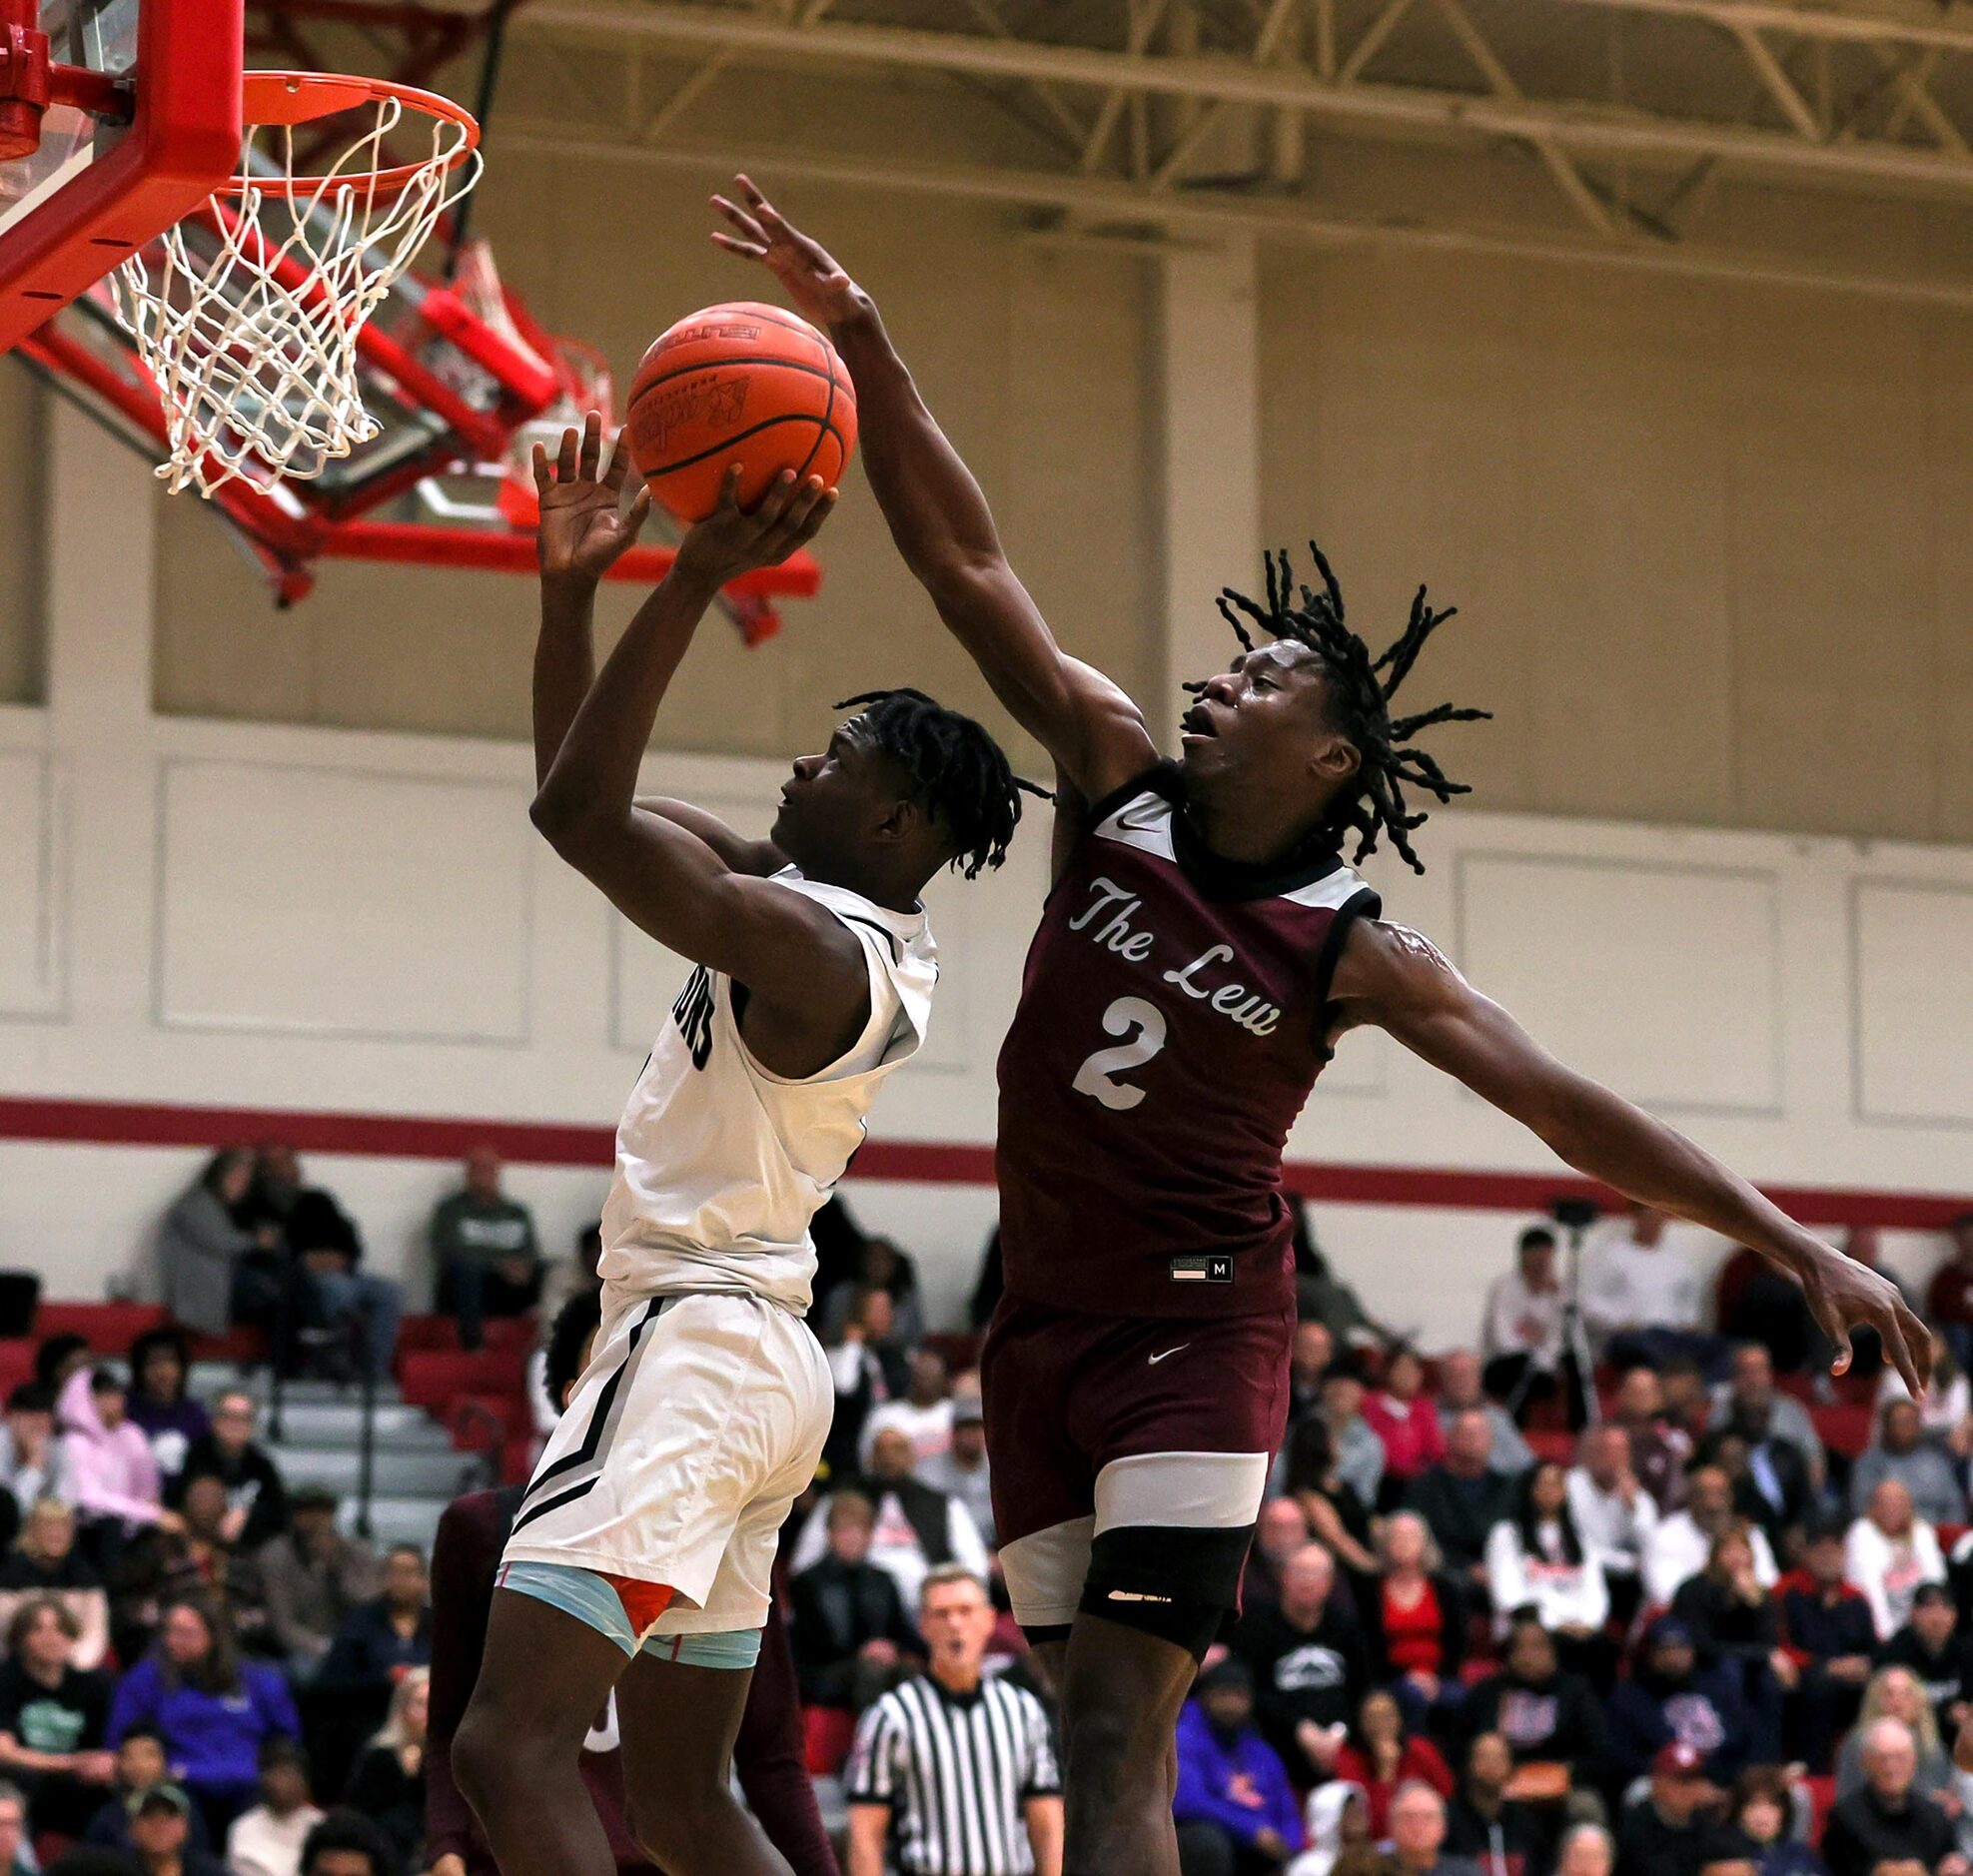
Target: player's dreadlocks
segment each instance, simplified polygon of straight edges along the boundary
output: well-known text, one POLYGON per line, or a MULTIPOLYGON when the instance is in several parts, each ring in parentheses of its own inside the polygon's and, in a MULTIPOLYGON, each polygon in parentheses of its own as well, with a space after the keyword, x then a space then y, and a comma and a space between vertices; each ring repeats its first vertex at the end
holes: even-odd
POLYGON ((1424 789, 1442 803, 1471 789, 1448 778, 1431 754, 1409 743, 1416 732, 1443 722, 1489 719, 1491 711, 1443 704, 1419 714, 1393 718, 1388 706, 1432 632, 1458 609, 1432 610, 1421 584, 1403 634, 1374 659, 1367 644, 1347 626, 1341 586, 1321 549, 1311 540, 1310 548, 1325 585, 1321 593, 1302 583, 1296 605, 1287 549, 1266 557, 1267 605, 1227 587, 1218 600, 1219 608, 1249 651, 1256 647, 1242 614, 1273 636, 1291 638, 1316 651, 1326 669, 1333 725, 1358 749, 1361 759, 1356 792, 1335 805, 1333 824, 1359 833, 1356 861, 1364 860, 1384 832, 1415 871, 1424 872, 1408 836, 1429 818, 1425 810, 1408 814, 1404 786, 1424 789))
POLYGON ((1003 752, 979 722, 944 707, 916 688, 869 691, 841 701, 837 709, 858 708, 874 742, 902 766, 911 781, 911 793, 949 833, 955 849, 953 863, 969 879, 1002 864, 1020 816, 1022 791, 1044 796, 1046 792, 1014 776, 1003 752))

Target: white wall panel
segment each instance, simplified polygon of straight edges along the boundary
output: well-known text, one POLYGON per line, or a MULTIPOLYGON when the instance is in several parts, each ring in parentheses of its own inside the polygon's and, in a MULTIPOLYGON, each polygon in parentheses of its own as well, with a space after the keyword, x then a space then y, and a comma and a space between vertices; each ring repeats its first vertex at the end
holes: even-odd
POLYGON ((163 1025, 397 1040, 520 1045, 528 1031, 529 877, 534 842, 519 800, 509 788, 446 779, 242 763, 183 761, 165 764, 161 782, 157 1015, 163 1025))
POLYGON ((1923 883, 1862 879, 1853 885, 1856 1103, 1863 1121, 1973 1125, 1973 889, 1923 883))
POLYGON ((1567 1061, 1636 1100, 1667 1111, 1775 1114, 1782 1108, 1777 906, 1772 874, 1488 853, 1462 854, 1457 873, 1459 961, 1480 987, 1511 1009, 1544 1043, 1567 1061))
POLYGON ((0 1016, 45 1017, 59 1014, 64 991, 64 956, 60 919, 62 900, 55 772, 47 757, 28 750, 0 750, 0 1016))

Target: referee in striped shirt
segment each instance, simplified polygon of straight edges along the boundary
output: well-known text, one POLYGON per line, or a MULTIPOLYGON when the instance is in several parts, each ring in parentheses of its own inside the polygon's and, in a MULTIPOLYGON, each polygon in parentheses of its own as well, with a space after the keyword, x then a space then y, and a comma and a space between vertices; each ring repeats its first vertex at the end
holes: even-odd
POLYGON ((1063 1828, 1061 1781, 1048 1716, 1034 1694, 1009 1682, 982 1676, 982 1662, 996 1619, 983 1584, 961 1564, 931 1570, 921 1590, 919 1624, 929 1652, 929 1669, 882 1696, 865 1714, 858 1728, 848 1776, 848 1876, 1062 1876, 1063 1828))

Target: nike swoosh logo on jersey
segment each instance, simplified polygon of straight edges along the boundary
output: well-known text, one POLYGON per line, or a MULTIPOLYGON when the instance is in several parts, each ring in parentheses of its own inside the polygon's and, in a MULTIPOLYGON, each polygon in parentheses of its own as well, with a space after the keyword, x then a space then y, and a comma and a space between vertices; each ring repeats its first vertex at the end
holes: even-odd
POLYGON ((1190 1345, 1179 1345, 1160 1354, 1151 1355, 1148 1359, 1148 1365, 1155 1366, 1172 1356, 1182 1351, 1190 1345))

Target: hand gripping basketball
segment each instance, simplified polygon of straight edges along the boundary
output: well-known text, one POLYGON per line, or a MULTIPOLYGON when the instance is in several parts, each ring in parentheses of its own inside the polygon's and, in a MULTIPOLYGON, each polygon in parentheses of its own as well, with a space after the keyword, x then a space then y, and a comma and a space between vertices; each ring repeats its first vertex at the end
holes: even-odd
POLYGON ((745 470, 736 463, 728 468, 714 511, 689 529, 678 546, 677 572, 688 578, 698 578, 715 588, 757 568, 778 564, 813 538, 832 511, 838 494, 815 476, 800 479, 790 470, 780 471, 764 496, 749 509, 740 501, 745 470))

